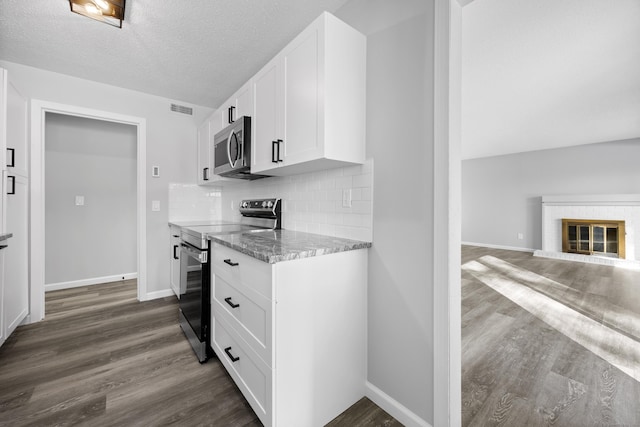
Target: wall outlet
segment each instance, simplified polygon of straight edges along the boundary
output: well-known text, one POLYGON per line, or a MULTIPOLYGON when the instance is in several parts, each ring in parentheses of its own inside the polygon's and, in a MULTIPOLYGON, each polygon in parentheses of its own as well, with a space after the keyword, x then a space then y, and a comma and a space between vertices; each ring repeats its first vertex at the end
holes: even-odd
POLYGON ((342 200, 342 206, 348 208, 352 207, 352 190, 350 189, 343 189, 342 200))
POLYGON ((75 196, 75 205, 78 206, 83 206, 84 204, 84 196, 75 196))
POLYGON ((152 211, 158 212, 159 210, 160 212, 160 201, 158 200, 153 200, 152 203, 152 211))
POLYGON ((518 240, 523 240, 524 238, 524 234, 522 233, 518 233, 517 236, 518 240))

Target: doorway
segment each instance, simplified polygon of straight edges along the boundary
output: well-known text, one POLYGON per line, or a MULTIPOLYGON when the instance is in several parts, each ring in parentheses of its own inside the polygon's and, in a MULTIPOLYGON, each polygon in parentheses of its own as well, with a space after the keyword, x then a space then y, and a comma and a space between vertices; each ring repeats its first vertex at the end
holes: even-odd
POLYGON ((67 115, 46 113, 45 129, 45 291, 57 290, 110 282, 137 278, 136 253, 136 127, 131 125, 67 115))
POLYGON ((31 100, 31 169, 32 173, 30 203, 31 201, 30 220, 31 224, 30 267, 31 282, 30 293, 30 313, 27 323, 38 321, 44 319, 45 267, 45 161, 45 126, 47 113, 52 113, 136 126, 136 229, 136 233, 137 298, 141 301, 146 300, 146 213, 145 209, 146 189, 146 120, 142 118, 60 104, 37 100, 31 100))

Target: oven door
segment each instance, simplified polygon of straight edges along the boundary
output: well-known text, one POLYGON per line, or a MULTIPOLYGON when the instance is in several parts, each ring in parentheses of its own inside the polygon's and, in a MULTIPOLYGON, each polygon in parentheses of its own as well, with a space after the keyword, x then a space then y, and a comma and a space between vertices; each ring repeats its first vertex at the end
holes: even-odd
POLYGON ((181 318, 181 325, 201 363, 206 360, 206 346, 208 342, 210 309, 209 299, 210 295, 210 272, 208 260, 209 256, 207 249, 202 250, 182 241, 180 255, 180 290, 179 303, 181 318))

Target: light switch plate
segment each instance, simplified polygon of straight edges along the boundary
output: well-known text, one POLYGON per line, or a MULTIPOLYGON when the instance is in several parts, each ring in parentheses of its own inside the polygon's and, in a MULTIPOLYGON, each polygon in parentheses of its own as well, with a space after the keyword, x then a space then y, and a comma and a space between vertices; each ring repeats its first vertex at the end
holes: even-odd
POLYGON ((158 200, 153 200, 152 203, 152 211, 156 211, 154 212, 160 211, 160 201, 158 200))
POLYGON ((160 177, 160 167, 158 166, 152 166, 152 177, 160 177))
POLYGON ((84 196, 75 196, 75 205, 78 206, 83 206, 84 204, 84 196))

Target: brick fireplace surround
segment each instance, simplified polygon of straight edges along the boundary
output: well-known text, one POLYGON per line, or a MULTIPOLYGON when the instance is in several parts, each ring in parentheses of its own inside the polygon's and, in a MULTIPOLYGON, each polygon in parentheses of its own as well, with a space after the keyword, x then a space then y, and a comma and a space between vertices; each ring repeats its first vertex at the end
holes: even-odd
POLYGON ((623 194, 621 195, 555 195, 542 197, 542 249, 534 252, 535 256, 569 260, 606 265, 616 265, 640 268, 640 194, 623 194), (626 238, 625 245, 626 259, 613 258, 562 252, 562 218, 601 220, 610 220, 625 221, 626 238))

